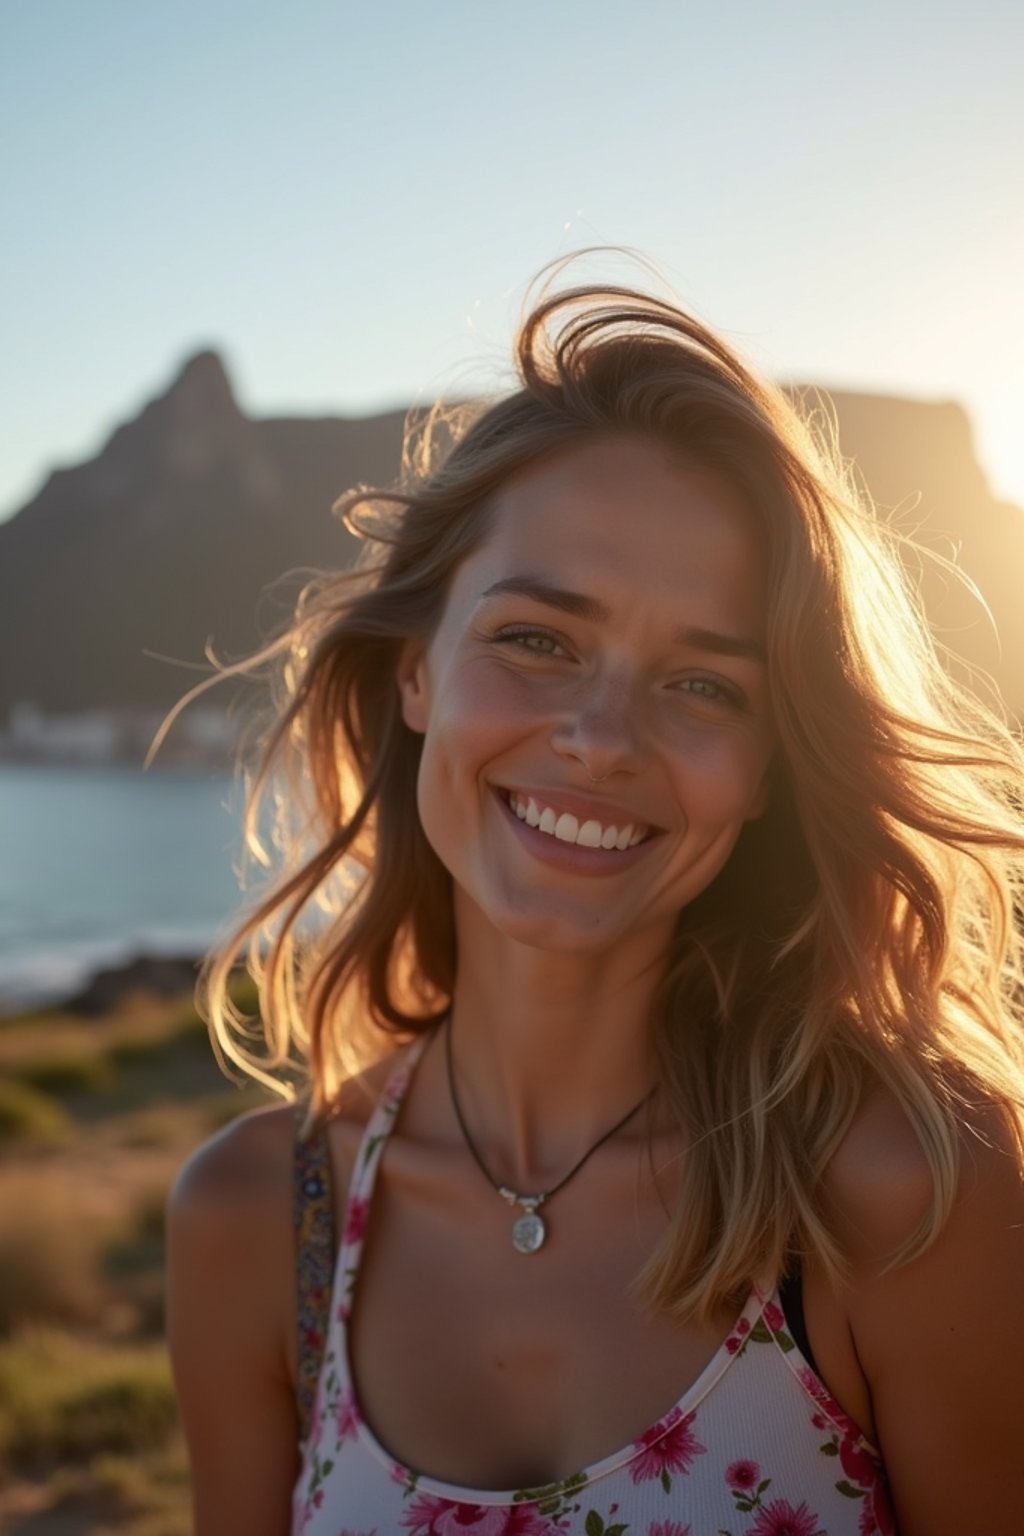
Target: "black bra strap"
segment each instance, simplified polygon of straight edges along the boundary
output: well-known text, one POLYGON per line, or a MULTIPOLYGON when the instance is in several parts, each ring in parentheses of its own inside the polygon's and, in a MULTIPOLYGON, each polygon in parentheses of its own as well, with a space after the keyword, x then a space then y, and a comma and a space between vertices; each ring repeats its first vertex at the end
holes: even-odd
POLYGON ((781 1282, 778 1289, 779 1300, 790 1332, 797 1346, 812 1369, 819 1374, 807 1333, 803 1301, 802 1274, 800 1269, 797 1265, 781 1282))
POLYGON ((335 1243, 332 1182, 325 1121, 316 1122, 306 1136, 301 1133, 308 1106, 298 1104, 293 1167, 293 1206, 297 1284, 297 1358, 296 1395, 300 1426, 300 1445, 308 1436, 326 1338, 335 1264, 335 1243))

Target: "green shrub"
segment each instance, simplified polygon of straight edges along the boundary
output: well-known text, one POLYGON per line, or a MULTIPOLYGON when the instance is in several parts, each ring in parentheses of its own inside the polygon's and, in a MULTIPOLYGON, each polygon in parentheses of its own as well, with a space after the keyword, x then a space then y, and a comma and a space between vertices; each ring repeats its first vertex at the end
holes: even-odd
POLYGON ((102 1093, 110 1091, 116 1084, 116 1072, 107 1054, 81 1054, 41 1059, 16 1068, 16 1077, 25 1084, 42 1092, 60 1096, 82 1093, 102 1093))
POLYGON ((210 1047, 207 1027, 192 1009, 172 1020, 157 1034, 147 1034, 119 1039, 109 1047, 109 1057, 119 1066, 129 1068, 137 1066, 147 1067, 157 1065, 171 1053, 182 1047, 197 1047, 209 1053, 210 1047))
POLYGON ((67 1136, 72 1126, 62 1107, 46 1094, 24 1083, 8 1078, 0 1078, 0 1144, 24 1140, 52 1144, 62 1142, 67 1136))
POLYGON ((144 1062, 166 1048, 164 1038, 154 1038, 143 1036, 125 1038, 114 1042, 109 1049, 110 1059, 119 1067, 130 1067, 140 1062, 144 1062))
POLYGON ((178 1424, 169 1364, 162 1345, 110 1345, 47 1329, 25 1331, 0 1349, 0 1464, 13 1471, 39 1471, 66 1461, 85 1461, 104 1454, 146 1451, 164 1444, 178 1424))
POLYGON ((205 1022, 194 1013, 182 1019, 174 1032, 174 1041, 176 1045, 184 1045, 196 1047, 206 1052, 211 1050, 209 1030, 205 1022))

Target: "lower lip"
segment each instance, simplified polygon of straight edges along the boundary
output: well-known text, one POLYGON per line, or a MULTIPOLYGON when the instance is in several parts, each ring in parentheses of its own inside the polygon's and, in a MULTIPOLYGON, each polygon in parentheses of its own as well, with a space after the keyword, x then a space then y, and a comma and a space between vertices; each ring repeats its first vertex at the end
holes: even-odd
POLYGON ((644 841, 624 850, 589 847, 561 840, 551 834, 543 833, 518 817, 502 794, 495 790, 495 798, 504 816, 529 852, 540 861, 559 869, 587 875, 613 875, 629 868, 644 857, 655 841, 658 834, 649 835, 644 841))

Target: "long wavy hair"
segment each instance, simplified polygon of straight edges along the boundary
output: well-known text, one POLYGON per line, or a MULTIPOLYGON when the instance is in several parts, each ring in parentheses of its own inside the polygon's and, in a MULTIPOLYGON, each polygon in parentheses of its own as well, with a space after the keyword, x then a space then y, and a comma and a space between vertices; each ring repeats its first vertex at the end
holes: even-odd
POLYGON ((647 1304, 676 1318, 705 1317, 760 1276, 779 1277, 796 1254, 813 1254, 836 1276, 845 1261, 826 1212, 820 1179, 870 1082, 881 1080, 895 1094, 919 1139, 934 1178, 930 1212, 892 1261, 909 1259, 939 1232, 956 1190, 959 1130, 981 1104, 998 1107, 1024 1164, 1021 892, 1024 867, 1024 757, 1010 727, 943 668, 900 557, 901 538, 868 504, 821 414, 804 418, 781 390, 757 379, 719 336, 671 302, 627 287, 542 288, 517 332, 518 390, 490 404, 431 416, 410 432, 397 485, 349 492, 335 508, 367 543, 355 566, 307 585, 288 631, 245 666, 270 672, 273 716, 249 788, 246 834, 269 883, 253 911, 208 959, 200 989, 221 1060, 285 1092, 304 1073, 316 1115, 359 1065, 439 1023, 453 993, 457 961, 450 876, 424 838, 415 802, 421 740, 402 721, 395 670, 403 642, 429 637, 440 621, 454 569, 487 537, 490 498, 512 473, 566 443, 623 432, 665 443, 727 479, 748 501, 764 533, 768 603, 767 654, 778 758, 768 812, 746 825, 724 870, 678 917, 670 961, 650 1023, 663 1089, 684 1133, 676 1213, 637 1285, 647 1304), (243 959, 259 986, 259 1018, 246 1017, 230 1002, 229 979, 243 959))

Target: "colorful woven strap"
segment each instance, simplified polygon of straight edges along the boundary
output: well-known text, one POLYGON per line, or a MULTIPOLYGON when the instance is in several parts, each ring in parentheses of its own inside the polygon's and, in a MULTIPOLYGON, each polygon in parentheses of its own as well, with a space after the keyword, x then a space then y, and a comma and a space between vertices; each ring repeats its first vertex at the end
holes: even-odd
POLYGON ((301 1130, 308 1106, 301 1102, 296 1109, 297 1116, 293 1168, 293 1199, 297 1284, 297 1361, 296 1394, 300 1425, 300 1444, 308 1437, 326 1339, 335 1263, 335 1240, 331 1173, 325 1122, 317 1121, 306 1136, 301 1130))

